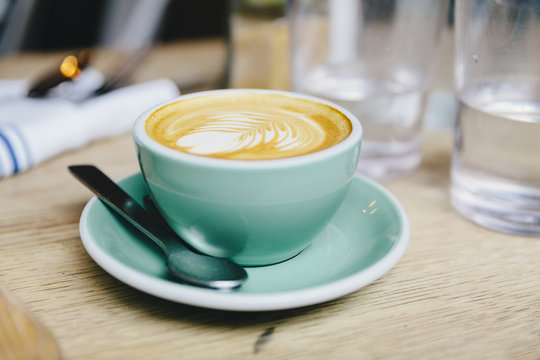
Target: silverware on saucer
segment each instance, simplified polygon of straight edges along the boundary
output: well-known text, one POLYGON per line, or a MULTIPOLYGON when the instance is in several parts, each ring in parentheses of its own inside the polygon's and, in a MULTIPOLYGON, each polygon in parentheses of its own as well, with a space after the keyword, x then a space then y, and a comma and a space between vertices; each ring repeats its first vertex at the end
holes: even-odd
POLYGON ((181 238, 164 226, 115 183, 97 168, 91 165, 74 165, 67 168, 80 181, 96 194, 99 199, 122 216, 161 248, 165 255, 168 268, 172 276, 179 280, 193 285, 217 289, 232 289, 241 286, 247 279, 247 272, 240 266, 228 259, 213 257, 197 253, 186 246, 181 238))

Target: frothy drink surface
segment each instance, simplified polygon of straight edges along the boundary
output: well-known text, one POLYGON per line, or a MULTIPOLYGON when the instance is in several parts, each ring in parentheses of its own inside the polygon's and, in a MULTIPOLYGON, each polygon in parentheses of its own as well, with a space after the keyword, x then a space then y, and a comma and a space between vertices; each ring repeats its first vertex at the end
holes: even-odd
POLYGON ((325 104, 278 94, 268 94, 244 92, 206 95, 185 99, 163 106, 152 113, 146 121, 146 132, 156 141, 170 148, 195 155, 229 159, 254 160, 283 158, 307 154, 327 148, 344 140, 352 131, 351 122, 343 113, 325 104))

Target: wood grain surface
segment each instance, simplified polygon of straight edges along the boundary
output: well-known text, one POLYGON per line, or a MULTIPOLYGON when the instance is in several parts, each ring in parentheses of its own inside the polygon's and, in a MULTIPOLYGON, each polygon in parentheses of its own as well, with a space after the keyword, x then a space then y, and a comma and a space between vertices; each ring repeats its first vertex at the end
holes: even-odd
POLYGON ((117 180, 138 170, 133 144, 129 135, 94 143, 87 147, 58 157, 26 172, 0 181, 0 281, 17 294, 56 337, 66 359, 234 359, 266 358, 347 359, 540 359, 540 239, 506 235, 484 229, 465 220, 454 211, 448 200, 450 133, 426 133, 423 161, 420 168, 409 177, 386 184, 403 204, 410 218, 412 230, 409 248, 395 268, 370 286, 329 303, 298 309, 265 313, 241 313, 207 310, 167 301, 140 292, 116 280, 97 266, 84 250, 79 237, 78 222, 82 209, 91 196, 89 192, 69 175, 66 166, 77 163, 94 163, 117 180))
MULTIPOLYGON (((160 299, 134 289, 120 282, 101 269, 86 253, 80 239, 78 225, 81 211, 92 195, 68 173, 67 165, 87 163, 95 164, 114 179, 120 179, 138 171, 134 145, 129 134, 95 143, 52 159, 18 175, 0 180, 0 279, 54 335, 65 359, 403 359, 540 359, 540 239, 507 235, 482 228, 461 217, 452 207, 449 200, 449 178, 451 133, 428 131, 425 136, 422 165, 410 176, 384 185, 403 203, 411 222, 411 240, 404 257, 391 271, 369 286, 332 302, 286 311, 247 313, 225 312, 193 307, 160 299)), ((207 54, 218 54, 197 45, 194 53, 174 52, 188 64, 197 64, 215 69, 207 54)), ((173 58, 167 54, 153 56, 152 66, 163 70, 173 58)), ((152 69, 141 72, 150 77, 152 69)), ((33 63, 21 61, 18 66, 33 63)))

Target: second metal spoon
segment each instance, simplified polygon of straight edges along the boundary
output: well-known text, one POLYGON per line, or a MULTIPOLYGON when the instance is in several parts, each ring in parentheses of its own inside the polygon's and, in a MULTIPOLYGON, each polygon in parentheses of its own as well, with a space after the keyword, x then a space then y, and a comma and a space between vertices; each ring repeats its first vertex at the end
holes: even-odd
POLYGON ((166 257, 168 269, 173 276, 184 282, 199 286, 218 289, 230 289, 238 287, 247 279, 247 273, 242 267, 227 259, 212 257, 196 253, 185 246, 182 240, 174 233, 170 231, 151 215, 113 181, 93 165, 76 165, 68 167, 71 173, 98 196, 104 203, 117 212, 148 237, 159 245, 166 257))

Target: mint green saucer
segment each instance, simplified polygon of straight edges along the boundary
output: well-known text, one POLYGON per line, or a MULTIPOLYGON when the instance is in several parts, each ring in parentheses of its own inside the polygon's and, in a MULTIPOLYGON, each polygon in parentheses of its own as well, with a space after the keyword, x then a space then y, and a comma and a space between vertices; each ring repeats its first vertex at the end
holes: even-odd
MULTIPOLYGON (((373 282, 393 267, 402 256, 408 244, 410 227, 407 216, 400 203, 384 187, 357 175, 353 180, 349 193, 338 212, 327 228, 315 238, 310 246, 297 256, 285 262, 271 266, 246 268, 250 278, 240 289, 228 292, 200 288, 175 282, 168 278, 163 256, 155 245, 130 227, 94 197, 87 204, 81 216, 80 225, 81 238, 88 253, 103 269, 121 281, 144 292, 163 298, 181 303, 214 309, 244 311, 265 311, 301 307, 331 300, 359 289, 373 282)), ((140 174, 135 174, 119 182, 120 186, 136 199, 142 199, 147 192, 140 174)))

